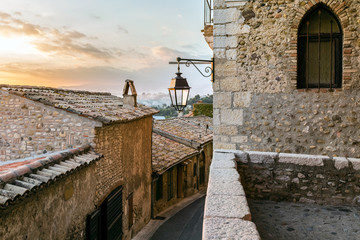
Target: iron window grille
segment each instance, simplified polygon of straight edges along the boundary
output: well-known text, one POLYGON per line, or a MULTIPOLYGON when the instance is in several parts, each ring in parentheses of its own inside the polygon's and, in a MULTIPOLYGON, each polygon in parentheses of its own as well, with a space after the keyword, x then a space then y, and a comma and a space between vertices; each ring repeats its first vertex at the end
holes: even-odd
POLYGON ((318 4, 320 5, 307 14, 302 21, 299 27, 298 38, 298 79, 297 86, 299 89, 318 88, 341 88, 342 72, 342 49, 343 35, 340 23, 334 14, 323 4, 318 4))

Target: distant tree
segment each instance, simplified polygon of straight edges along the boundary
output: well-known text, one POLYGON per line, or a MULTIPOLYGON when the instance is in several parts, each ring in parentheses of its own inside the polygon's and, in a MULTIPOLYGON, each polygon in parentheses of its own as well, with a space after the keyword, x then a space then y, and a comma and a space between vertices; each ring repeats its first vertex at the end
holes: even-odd
MULTIPOLYGON (((188 105, 184 110, 184 115, 189 113, 189 111, 193 110, 193 104, 197 104, 200 100, 202 103, 211 104, 213 103, 213 97, 212 93, 202 97, 198 94, 188 100, 188 105)), ((163 116, 166 118, 176 117, 178 116, 178 112, 175 109, 175 108, 170 105, 163 104, 160 106, 161 105, 155 106, 151 106, 154 108, 158 110, 159 110, 159 113, 155 115, 157 116, 163 116)), ((212 110, 211 113, 212 115, 212 110)))

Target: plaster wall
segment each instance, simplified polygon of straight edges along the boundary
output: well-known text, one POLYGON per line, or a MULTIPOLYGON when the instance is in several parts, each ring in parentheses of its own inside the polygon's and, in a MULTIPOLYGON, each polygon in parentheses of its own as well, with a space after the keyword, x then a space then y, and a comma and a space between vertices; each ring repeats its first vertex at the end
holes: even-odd
POLYGON ((357 131, 360 127, 359 110, 360 73, 358 67, 360 60, 359 22, 360 18, 358 12, 360 1, 302 0, 277 0, 259 1, 237 0, 214 0, 214 54, 216 66, 214 88, 214 149, 248 150, 316 154, 324 154, 332 156, 360 157, 360 137, 357 131), (342 88, 332 89, 315 89, 307 90, 297 89, 297 31, 302 17, 319 2, 329 7, 339 19, 343 32, 343 49, 342 88))
POLYGON ((94 205, 96 180, 95 175, 95 164, 92 164, 68 176, 40 190, 34 194, 29 196, 17 204, 8 207, 4 210, 0 210, 0 239, 80 239, 85 239, 86 233, 86 216, 92 212, 95 206, 94 205))

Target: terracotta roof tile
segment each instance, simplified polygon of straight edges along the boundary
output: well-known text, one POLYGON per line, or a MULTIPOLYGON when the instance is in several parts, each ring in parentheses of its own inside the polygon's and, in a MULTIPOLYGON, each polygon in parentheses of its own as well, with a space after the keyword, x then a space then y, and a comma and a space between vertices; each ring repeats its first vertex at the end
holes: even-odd
POLYGON ((194 141, 200 144, 203 144, 207 142, 212 141, 213 137, 212 118, 203 116, 198 117, 188 117, 176 118, 161 120, 155 120, 153 126, 154 130, 159 130, 165 133, 167 133, 190 141, 194 141))
POLYGON ((157 173, 161 174, 171 167, 199 153, 196 149, 186 146, 182 144, 160 135, 153 133, 152 136, 152 163, 153 171, 157 173))
POLYGON ((49 184, 64 176, 101 158, 102 156, 92 151, 90 144, 82 147, 71 149, 57 153, 52 153, 47 156, 30 160, 27 160, 0 166, 0 208, 6 208, 9 204, 13 204, 19 199, 27 196, 36 192, 37 190, 45 185, 49 184))
POLYGON ((27 86, 20 86, 0 85, 0 89, 7 91, 11 93, 61 109, 97 120, 107 124, 115 122, 125 122, 151 115, 156 114, 158 111, 152 108, 142 105, 138 105, 138 107, 132 108, 123 108, 123 99, 105 92, 98 92, 78 91, 54 88, 27 86))

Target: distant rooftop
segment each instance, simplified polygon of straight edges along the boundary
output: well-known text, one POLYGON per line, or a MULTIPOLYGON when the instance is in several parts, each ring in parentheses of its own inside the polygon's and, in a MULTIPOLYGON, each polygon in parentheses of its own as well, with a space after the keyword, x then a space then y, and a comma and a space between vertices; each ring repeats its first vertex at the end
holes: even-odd
POLYGON ((152 156, 153 160, 152 162, 153 172, 160 174, 164 173, 168 169, 181 162, 199 153, 197 150, 160 135, 153 133, 152 136, 152 156))
POLYGON ((212 118, 203 116, 199 116, 197 117, 188 117, 174 118, 162 120, 155 120, 153 126, 154 131, 159 134, 164 134, 168 136, 173 136, 186 141, 190 142, 194 142, 201 145, 213 140, 212 118))
POLYGON ((45 87, 25 86, 0 85, 0 90, 6 91, 13 94, 35 101, 80 115, 86 117, 99 121, 105 124, 108 124, 116 122, 125 122, 151 115, 156 114, 158 111, 152 108, 142 105, 132 108, 127 108, 123 107, 123 99, 106 92, 99 92, 79 91, 56 88, 45 87))
POLYGON ((153 172, 160 174, 164 173, 167 170, 175 165, 184 162, 186 165, 186 160, 198 154, 200 146, 212 141, 213 137, 212 124, 212 118, 200 116, 201 117, 187 117, 158 120, 154 120, 153 124, 152 155, 152 162, 153 172))

